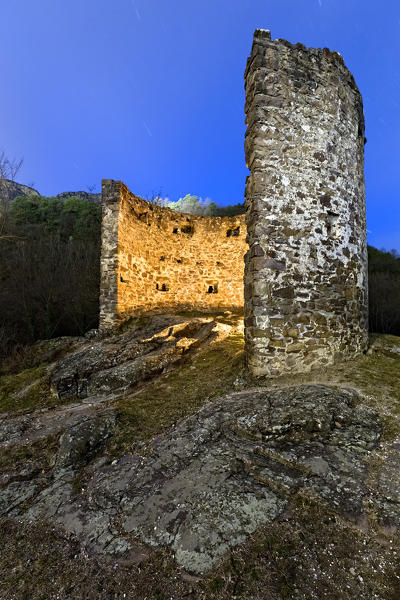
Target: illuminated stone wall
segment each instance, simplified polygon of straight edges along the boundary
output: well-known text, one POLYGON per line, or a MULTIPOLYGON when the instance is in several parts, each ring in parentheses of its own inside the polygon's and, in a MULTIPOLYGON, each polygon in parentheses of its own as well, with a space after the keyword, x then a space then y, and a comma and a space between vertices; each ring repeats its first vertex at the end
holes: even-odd
POLYGON ((364 122, 361 96, 352 76, 338 53, 323 49, 307 49, 301 44, 293 45, 285 40, 271 40, 269 31, 256 30, 252 50, 245 73, 246 105, 246 162, 250 171, 246 186, 247 222, 249 246, 245 267, 245 333, 247 362, 254 374, 273 376, 288 372, 301 372, 365 350, 367 343, 367 269, 364 170, 364 122))
POLYGON ((132 194, 125 185, 118 181, 104 180, 102 192, 103 207, 100 312, 100 328, 112 327, 129 315, 164 309, 192 309, 210 311, 226 308, 243 308, 243 288, 244 256, 247 248, 244 215, 232 217, 203 217, 180 213, 154 205, 132 194))
POLYGON ((367 263, 364 174, 364 122, 361 96, 339 53, 292 44, 284 40, 271 40, 269 31, 256 30, 252 50, 245 73, 247 131, 245 145, 246 160, 250 173, 246 183, 246 217, 218 218, 191 216, 155 206, 135 196, 120 182, 105 180, 103 184, 103 217, 100 312, 100 327, 107 328, 132 314, 169 309, 198 309, 208 311, 245 306, 245 337, 247 362, 253 374, 274 376, 284 373, 307 371, 365 351, 368 341, 367 263), (244 277, 245 291, 243 299, 243 258, 245 254, 244 277))

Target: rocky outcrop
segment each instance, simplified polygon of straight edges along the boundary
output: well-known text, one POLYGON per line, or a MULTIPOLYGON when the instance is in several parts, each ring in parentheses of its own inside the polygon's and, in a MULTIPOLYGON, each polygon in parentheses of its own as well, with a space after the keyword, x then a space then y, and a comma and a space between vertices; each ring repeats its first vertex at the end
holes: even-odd
POLYGON ((29 481, 14 481, 1 491, 3 510, 10 516, 30 521, 45 517, 79 537, 86 546, 97 552, 115 554, 134 552, 138 539, 148 545, 170 547, 178 563, 188 570, 197 573, 206 572, 232 547, 242 542, 261 525, 274 521, 282 512, 293 495, 300 490, 311 490, 339 513, 355 521, 364 519, 366 506, 391 507, 382 512, 381 522, 400 525, 400 503, 391 483, 398 470, 399 456, 397 447, 393 447, 377 487, 371 489, 369 455, 379 446, 381 429, 379 416, 375 411, 358 406, 360 399, 353 390, 336 390, 319 384, 268 390, 259 388, 235 393, 205 407, 170 430, 166 436, 155 438, 147 455, 130 454, 110 463, 101 460, 94 464, 83 492, 77 496, 73 484, 79 466, 95 454, 113 430, 114 413, 106 410, 73 426, 61 437, 52 475, 34 477, 29 481))
POLYGON ((66 431, 60 438, 58 452, 56 456, 55 465, 55 469, 62 469, 70 467, 76 467, 80 464, 89 462, 93 457, 101 448, 112 433, 115 423, 115 410, 108 410, 100 412, 91 417, 84 418, 66 431))
MULTIPOLYGON (((334 390, 320 386, 307 386, 273 391, 257 390, 238 393, 226 398, 221 403, 208 407, 176 428, 169 436, 154 447, 151 458, 134 467, 132 474, 125 488, 123 503, 124 511, 123 530, 137 534, 152 545, 169 545, 173 550, 177 561, 190 571, 203 572, 210 568, 229 548, 241 542, 260 525, 274 520, 283 510, 290 496, 302 487, 311 488, 342 513, 351 513, 356 519, 363 511, 363 499, 368 491, 365 483, 367 472, 365 462, 366 454, 378 444, 380 432, 379 422, 375 412, 354 408, 355 393, 334 390)), ((110 490, 107 478, 98 474, 94 486, 102 496, 110 490)))
MULTIPOLYGON (((0 179, 0 199, 10 203, 16 196, 27 196, 31 195, 40 196, 39 192, 33 188, 7 179, 0 179)), ((77 191, 75 192, 64 192, 57 194, 57 198, 64 200, 71 197, 75 197, 96 203, 100 203, 102 198, 102 193, 94 193, 82 191, 77 191)))
POLYGON ((62 200, 67 199, 71 197, 75 197, 92 202, 96 203, 100 203, 102 199, 102 193, 94 193, 82 191, 77 191, 75 192, 65 192, 59 193, 56 197, 62 200))
POLYGON ((177 317, 168 317, 156 316, 144 330, 129 330, 119 335, 85 343, 57 363, 52 375, 52 383, 61 399, 72 398, 84 398, 91 396, 125 390, 157 374, 178 361, 191 349, 198 347, 201 343, 212 336, 217 324, 211 318, 184 319, 177 317))
POLYGON ((36 190, 29 186, 24 185, 7 179, 0 179, 0 199, 6 202, 11 202, 15 197, 20 196, 26 196, 33 195, 37 196, 40 194, 36 190))

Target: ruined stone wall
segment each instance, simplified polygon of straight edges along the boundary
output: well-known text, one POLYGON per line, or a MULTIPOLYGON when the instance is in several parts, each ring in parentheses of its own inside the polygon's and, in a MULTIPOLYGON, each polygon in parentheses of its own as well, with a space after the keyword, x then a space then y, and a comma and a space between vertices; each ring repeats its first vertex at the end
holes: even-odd
POLYGON ((362 99, 352 76, 338 53, 291 44, 284 40, 271 41, 269 31, 257 30, 245 74, 246 104, 246 162, 251 172, 246 184, 247 221, 249 248, 245 263, 245 329, 247 361, 254 374, 276 375, 285 372, 300 372, 364 350, 367 344, 367 271, 364 175, 363 167, 364 125, 362 99))
POLYGON ((204 217, 180 213, 154 205, 134 195, 119 181, 103 180, 103 215, 101 271, 100 328, 111 327, 127 316, 160 309, 194 309, 210 311, 226 308, 243 308, 243 288, 244 256, 247 248, 245 219, 243 215, 232 217, 204 217))
POLYGON ((117 323, 118 305, 118 237, 120 194, 121 182, 109 180, 103 180, 102 185, 102 220, 100 274, 100 295, 99 302, 100 306, 99 323, 99 328, 108 328, 113 326, 117 323))

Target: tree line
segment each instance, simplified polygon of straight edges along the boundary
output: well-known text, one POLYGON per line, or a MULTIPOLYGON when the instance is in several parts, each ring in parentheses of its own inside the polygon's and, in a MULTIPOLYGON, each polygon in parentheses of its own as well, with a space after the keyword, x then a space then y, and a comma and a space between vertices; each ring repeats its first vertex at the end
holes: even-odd
POLYGON ((89 329, 98 327, 99 293, 101 205, 84 199, 72 197, 63 200, 38 196, 23 196, 0 204, 0 356, 6 356, 15 346, 29 344, 37 340, 67 335, 82 335, 89 329))
MULTIPOLYGON (((0 202, 0 358, 5 356, 15 347, 32 343, 37 340, 67 335, 81 335, 98 325, 101 228, 101 204, 79 197, 58 198, 37 196, 20 196, 9 202, 0 202)), ((400 257, 396 251, 387 251, 369 247, 369 291, 370 331, 400 335, 400 257)), ((205 210, 204 203, 197 197, 187 196, 174 204, 173 209, 185 212, 205 210)), ((207 213, 219 216, 239 214, 244 211, 243 203, 226 207, 209 207, 210 203, 206 203, 207 213)))
POLYGON ((166 207, 178 212, 196 215, 217 217, 233 216, 245 213, 245 207, 244 203, 238 203, 233 205, 221 206, 208 199, 203 200, 203 199, 194 195, 188 194, 177 201, 172 201, 168 198, 163 198, 159 195, 149 199, 149 201, 159 206, 166 207))
POLYGON ((400 336, 400 254, 395 250, 387 251, 383 249, 379 250, 370 246, 368 247, 369 271, 369 321, 370 331, 375 332, 391 334, 400 336))

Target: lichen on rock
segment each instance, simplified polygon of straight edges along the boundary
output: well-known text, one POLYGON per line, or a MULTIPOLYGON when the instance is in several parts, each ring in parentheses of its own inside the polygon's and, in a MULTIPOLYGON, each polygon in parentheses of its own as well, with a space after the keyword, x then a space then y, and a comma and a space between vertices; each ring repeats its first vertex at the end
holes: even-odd
MULTIPOLYGON (((99 464, 85 484, 86 495, 77 499, 73 493, 73 476, 87 450, 91 451, 108 436, 113 423, 112 412, 74 426, 61 437, 54 475, 38 495, 30 497, 30 507, 20 510, 17 504, 10 514, 22 518, 34 519, 47 517, 79 534, 85 543, 100 552, 107 552, 107 546, 129 548, 131 534, 152 546, 167 546, 172 550, 178 563, 188 570, 197 573, 208 571, 229 549, 242 542, 261 525, 274 521, 284 509, 291 497, 301 489, 311 489, 340 513, 359 519, 364 511, 363 499, 370 495, 366 482, 368 474, 367 456, 379 444, 381 429, 376 411, 354 405, 358 395, 352 390, 336 390, 325 386, 309 385, 269 390, 261 388, 234 393, 206 406, 197 413, 183 420, 164 437, 155 437, 147 456, 128 455, 110 464, 99 464)), ((16 495, 24 494, 19 486, 16 495)))

